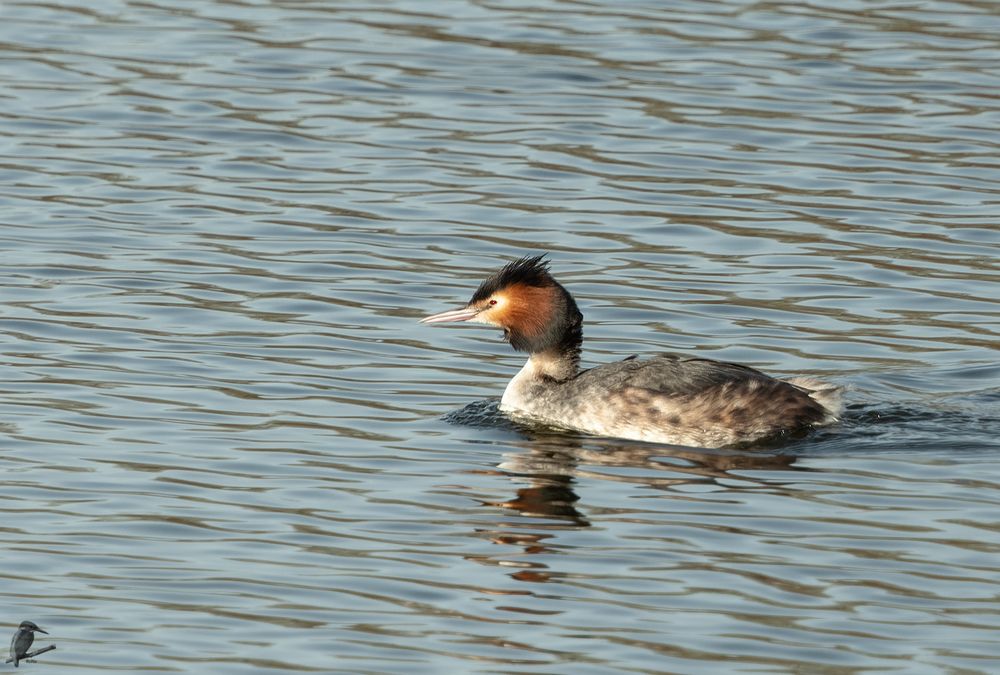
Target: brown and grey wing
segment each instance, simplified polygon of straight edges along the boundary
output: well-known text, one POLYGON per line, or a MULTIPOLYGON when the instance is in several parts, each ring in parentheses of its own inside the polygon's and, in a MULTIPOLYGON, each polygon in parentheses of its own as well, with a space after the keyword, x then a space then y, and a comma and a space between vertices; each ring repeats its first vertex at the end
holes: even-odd
POLYGON ((622 386, 636 387, 659 392, 665 395, 685 395, 733 382, 748 381, 768 381, 774 379, 756 370, 746 366, 708 359, 686 357, 681 355, 664 353, 649 358, 621 361, 596 368, 587 372, 592 377, 599 378, 613 386, 616 382, 622 386))

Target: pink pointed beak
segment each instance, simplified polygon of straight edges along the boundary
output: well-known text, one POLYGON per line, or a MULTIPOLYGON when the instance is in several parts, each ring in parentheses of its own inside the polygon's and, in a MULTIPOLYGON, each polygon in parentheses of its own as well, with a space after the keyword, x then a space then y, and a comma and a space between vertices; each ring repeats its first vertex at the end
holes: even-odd
POLYGON ((429 324, 449 322, 459 322, 468 321, 476 317, 479 312, 478 309, 466 306, 461 308, 446 311, 420 319, 420 323, 425 324, 429 324))

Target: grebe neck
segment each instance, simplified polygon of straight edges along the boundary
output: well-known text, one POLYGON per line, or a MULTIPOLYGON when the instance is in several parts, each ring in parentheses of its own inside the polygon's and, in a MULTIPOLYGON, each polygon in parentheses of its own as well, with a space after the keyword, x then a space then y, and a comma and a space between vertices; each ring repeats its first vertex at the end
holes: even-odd
POLYGON ((526 352, 530 355, 525 368, 536 376, 561 381, 570 379, 578 374, 583 340, 582 316, 572 296, 562 287, 553 281, 554 302, 549 307, 548 319, 542 323, 539 330, 528 332, 512 327, 506 330, 506 337, 515 350, 526 352))
POLYGON ((530 354, 529 359, 524 368, 526 376, 530 373, 533 378, 549 379, 561 382, 575 377, 579 373, 580 350, 578 345, 575 350, 568 352, 557 349, 551 349, 530 354))

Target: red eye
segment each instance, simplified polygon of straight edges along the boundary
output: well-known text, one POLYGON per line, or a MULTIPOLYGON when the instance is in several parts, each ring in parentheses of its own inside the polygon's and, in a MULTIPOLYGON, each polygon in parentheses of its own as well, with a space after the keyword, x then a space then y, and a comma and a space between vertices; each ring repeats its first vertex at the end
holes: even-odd
POLYGON ((493 299, 492 298, 489 302, 490 307, 491 306, 495 306, 497 304, 497 300, 493 299))

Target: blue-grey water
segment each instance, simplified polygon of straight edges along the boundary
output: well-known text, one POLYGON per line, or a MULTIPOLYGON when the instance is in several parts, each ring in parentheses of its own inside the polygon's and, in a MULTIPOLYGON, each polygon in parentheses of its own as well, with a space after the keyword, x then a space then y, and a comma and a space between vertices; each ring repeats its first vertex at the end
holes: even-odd
POLYGON ((987 1, 511 1, 24 2, 0 5, 0 464, 1 628, 29 618, 48 630, 35 644, 58 646, 25 667, 43 672, 291 673, 1000 673, 1000 5, 987 1), (496 411, 496 398, 523 361, 488 328, 419 326, 418 318, 464 302, 487 271, 514 257, 548 250, 556 276, 574 293, 587 319, 585 364, 666 349, 743 362, 780 375, 813 374, 850 386, 843 423, 776 447, 710 451, 630 443, 515 426, 496 411))

